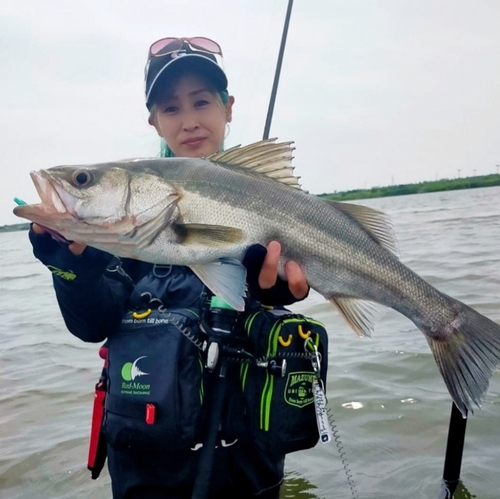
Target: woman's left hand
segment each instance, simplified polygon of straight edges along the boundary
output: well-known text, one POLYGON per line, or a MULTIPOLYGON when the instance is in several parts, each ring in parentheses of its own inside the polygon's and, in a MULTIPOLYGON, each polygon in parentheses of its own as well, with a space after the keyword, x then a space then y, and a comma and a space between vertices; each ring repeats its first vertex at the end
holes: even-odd
POLYGON ((280 242, 272 241, 265 247, 259 244, 254 244, 248 248, 242 262, 247 270, 247 282, 250 296, 264 305, 277 306, 290 305, 307 297, 310 288, 300 267, 295 261, 288 261, 285 266, 285 280, 278 275, 278 269, 281 252, 280 242))
MULTIPOLYGON (((259 286, 263 289, 269 289, 276 284, 278 277, 278 265, 281 254, 281 246, 279 242, 275 241, 271 241, 267 246, 267 254, 262 265, 258 280, 259 286)), ((285 266, 285 271, 286 279, 291 294, 298 300, 302 300, 308 295, 309 287, 301 268, 295 261, 288 261, 285 266)))

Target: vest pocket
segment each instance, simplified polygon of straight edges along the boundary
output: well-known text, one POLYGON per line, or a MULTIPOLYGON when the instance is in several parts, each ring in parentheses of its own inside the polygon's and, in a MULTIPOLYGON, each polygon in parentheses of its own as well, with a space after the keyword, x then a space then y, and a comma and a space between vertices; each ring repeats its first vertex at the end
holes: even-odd
POLYGON ((201 337, 196 314, 189 310, 154 311, 145 317, 138 318, 129 313, 123 318, 121 328, 108 339, 108 392, 106 397, 103 429, 108 443, 116 448, 142 448, 172 450, 189 448, 198 441, 203 419, 203 362, 198 347, 180 331, 188 332, 194 340, 201 337))
POLYGON ((328 354, 328 337, 323 324, 312 319, 283 310, 270 311, 262 310, 248 316, 244 326, 250 342, 250 349, 257 358, 272 360, 280 367, 273 370, 252 364, 241 366, 240 377, 248 414, 249 426, 253 433, 255 439, 263 449, 270 451, 274 449, 284 454, 314 447, 318 441, 319 435, 313 392, 313 384, 317 378, 310 358, 306 356, 305 341, 311 341, 320 354, 320 379, 324 386, 326 381, 328 354))

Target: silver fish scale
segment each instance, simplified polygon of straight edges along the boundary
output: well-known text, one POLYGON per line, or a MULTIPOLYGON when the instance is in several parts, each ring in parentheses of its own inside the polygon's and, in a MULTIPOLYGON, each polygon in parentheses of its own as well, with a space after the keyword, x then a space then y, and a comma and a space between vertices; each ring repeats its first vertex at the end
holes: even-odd
POLYGON ((178 206, 186 222, 220 225, 240 228, 245 231, 247 238, 244 244, 234 248, 228 256, 240 257, 248 244, 257 243, 266 244, 271 240, 277 240, 283 245, 283 261, 293 259, 301 265, 311 286, 325 296, 350 296, 376 301, 397 309, 408 308, 409 300, 416 306, 414 299, 434 303, 440 294, 409 269, 400 263, 396 256, 383 248, 354 221, 318 198, 265 177, 201 160, 204 164, 183 164, 175 173, 171 168, 163 170, 165 177, 175 177, 177 184, 185 193, 178 206))

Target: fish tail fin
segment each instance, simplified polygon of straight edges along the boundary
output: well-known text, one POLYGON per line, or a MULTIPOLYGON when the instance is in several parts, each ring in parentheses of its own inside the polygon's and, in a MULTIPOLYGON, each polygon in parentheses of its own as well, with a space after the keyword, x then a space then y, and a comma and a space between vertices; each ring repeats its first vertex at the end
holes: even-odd
POLYGON ((447 387, 454 402, 465 418, 469 411, 473 414, 473 404, 480 408, 489 385, 489 381, 493 373, 500 366, 500 325, 485 317, 466 305, 450 297, 446 297, 452 301, 451 305, 456 314, 454 319, 438 331, 426 332, 426 337, 447 387))

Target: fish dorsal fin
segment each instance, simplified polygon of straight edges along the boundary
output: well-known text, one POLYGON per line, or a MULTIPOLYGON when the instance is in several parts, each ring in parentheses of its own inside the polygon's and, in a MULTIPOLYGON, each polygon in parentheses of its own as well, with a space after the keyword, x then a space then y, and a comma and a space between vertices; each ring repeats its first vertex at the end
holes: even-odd
POLYGON ((354 220, 360 225, 384 248, 399 256, 399 250, 394 230, 391 222, 388 216, 384 213, 374 209, 365 206, 347 203, 326 200, 326 202, 349 217, 354 220))
POLYGON ((210 155, 206 159, 216 163, 221 163, 229 165, 234 165, 268 177, 295 188, 300 189, 299 178, 293 174, 294 168, 291 164, 293 158, 292 154, 294 149, 292 146, 293 142, 284 142, 276 143, 277 138, 263 140, 243 147, 239 145, 227 150, 210 155))

